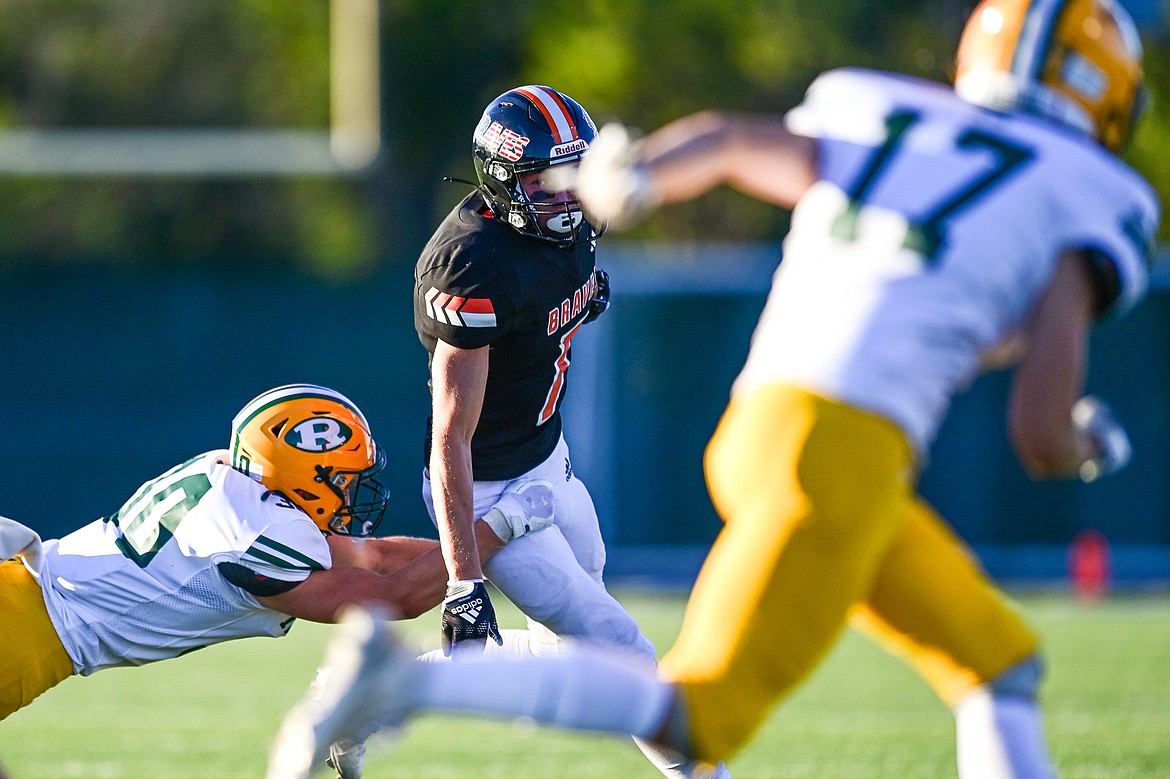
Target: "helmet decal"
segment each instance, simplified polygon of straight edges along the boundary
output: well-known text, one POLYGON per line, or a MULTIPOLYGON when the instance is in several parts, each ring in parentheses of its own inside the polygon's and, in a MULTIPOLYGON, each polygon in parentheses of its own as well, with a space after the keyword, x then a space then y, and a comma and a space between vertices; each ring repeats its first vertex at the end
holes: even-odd
POLYGON ((522 158, 525 147, 529 144, 530 139, 504 127, 498 122, 493 121, 479 137, 485 147, 505 159, 514 162, 522 158))
POLYGON ((345 445, 353 436, 353 431, 341 421, 328 417, 319 417, 313 419, 305 420, 297 424, 284 435, 284 441, 295 448, 311 452, 328 452, 345 445))
POLYGON ((513 90, 529 99, 543 115, 551 130, 556 144, 562 144, 579 138, 575 121, 561 97, 558 93, 546 87, 540 86, 524 86, 513 90))

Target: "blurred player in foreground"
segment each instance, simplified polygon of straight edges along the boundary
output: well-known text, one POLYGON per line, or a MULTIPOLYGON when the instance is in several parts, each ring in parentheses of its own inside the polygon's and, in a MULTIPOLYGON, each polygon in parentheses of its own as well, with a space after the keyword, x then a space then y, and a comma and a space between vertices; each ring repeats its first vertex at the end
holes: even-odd
MULTIPOLYGON (((325 387, 301 384, 275 388, 250 401, 233 421, 230 449, 203 453, 146 483, 117 511, 59 539, 43 541, 25 526, 0 516, 0 630, 0 720, 71 675, 89 675, 105 668, 145 664, 239 637, 286 635, 295 618, 332 623, 344 607, 355 604, 378 605, 404 618, 418 615, 440 604, 447 580, 437 541, 404 537, 370 538, 386 510, 388 495, 376 478, 385 461, 362 412, 344 396, 325 387)), ((475 526, 480 553, 489 558, 509 540, 546 526, 553 520, 547 484, 518 482, 475 526)))
MULTIPOLYGON (((542 655, 558 651, 561 638, 579 639, 629 649, 654 662, 657 650, 603 583, 605 550, 596 510, 586 485, 576 476, 562 431, 561 406, 568 390, 573 341, 582 329, 609 307, 608 277, 594 264, 598 231, 586 217, 571 188, 551 185, 554 172, 575 166, 597 133, 586 110, 569 96, 547 86, 529 85, 508 90, 488 103, 473 134, 473 161, 478 185, 446 217, 422 251, 415 270, 414 323, 427 352, 434 409, 428 427, 422 494, 438 529, 450 578, 442 616, 442 651, 457 658, 482 654, 488 638, 504 644, 484 581, 485 576, 527 616, 529 630, 509 633, 505 653, 542 655), (516 478, 551 482, 556 521, 548 532, 522 539, 482 566, 471 538, 473 516, 491 506, 516 478)), ((670 779, 687 779, 693 769, 682 760, 641 744, 648 757, 670 779)))
POLYGON ((395 648, 389 626, 361 612, 346 621, 330 651, 361 649, 361 682, 336 693, 334 707, 302 705, 289 714, 273 749, 269 779, 301 778, 324 743, 370 717, 399 722, 424 709, 521 716, 569 727, 633 733, 710 761, 729 758, 747 742, 775 704, 816 667, 850 620, 920 672, 956 717, 958 771, 964 779, 1053 777, 1037 699, 1042 673, 1037 637, 977 567, 959 540, 915 492, 916 474, 953 397, 992 356, 1018 359, 1008 414, 1011 439, 1022 463, 1036 478, 1097 477, 1123 466, 1129 455, 1128 439, 1100 401, 1082 397, 1089 329, 1102 314, 1126 310, 1142 296, 1159 207, 1147 183, 1115 157, 1129 135, 1141 94, 1141 45, 1130 17, 1111 0, 985 0, 969 19, 959 48, 955 88, 873 71, 839 70, 823 74, 786 118, 700 114, 677 121, 632 146, 621 127, 604 128, 581 166, 577 189, 592 217, 621 226, 661 204, 694 197, 723 182, 794 212, 782 262, 731 400, 705 455, 709 490, 725 523, 694 588, 679 638, 655 676, 605 653, 582 651, 557 662, 420 667, 395 648))

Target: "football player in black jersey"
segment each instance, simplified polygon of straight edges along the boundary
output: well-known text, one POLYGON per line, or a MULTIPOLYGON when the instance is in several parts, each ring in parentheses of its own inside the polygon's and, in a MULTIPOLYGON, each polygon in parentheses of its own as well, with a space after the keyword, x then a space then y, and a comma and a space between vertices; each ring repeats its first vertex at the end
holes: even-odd
MULTIPOLYGON (((566 392, 574 335, 608 307, 608 277, 594 264, 599 227, 587 221, 573 193, 559 190, 550 180, 550 169, 576 164, 597 133, 592 119, 575 100, 547 86, 529 85, 510 90, 489 103, 472 137, 477 186, 443 221, 421 254, 415 270, 414 319, 418 334, 429 355, 433 407, 428 432, 423 495, 438 530, 451 581, 443 609, 443 654, 482 653, 488 637, 504 645, 484 582, 484 574, 528 616, 529 631, 509 631, 508 641, 528 644, 519 650, 540 654, 556 651, 558 636, 616 645, 653 661, 656 649, 602 583, 605 551, 592 498, 573 472, 559 410, 566 392), (520 477, 552 482, 555 526, 519 540, 482 567, 472 539, 473 520, 520 477)), ((690 776, 689 768, 666 756, 652 753, 651 758, 669 777, 690 776)))

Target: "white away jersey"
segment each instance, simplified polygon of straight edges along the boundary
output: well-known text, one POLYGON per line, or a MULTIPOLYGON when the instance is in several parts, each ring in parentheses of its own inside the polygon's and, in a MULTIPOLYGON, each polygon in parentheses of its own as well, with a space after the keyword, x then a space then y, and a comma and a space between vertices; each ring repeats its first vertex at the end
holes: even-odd
POLYGON ((115 515, 97 520, 58 540, 46 541, 38 575, 51 618, 77 672, 86 675, 107 667, 142 664, 169 658, 225 640, 254 636, 284 636, 293 619, 263 607, 252 595, 226 581, 219 565, 240 566, 263 578, 301 582, 313 571, 331 567, 328 545, 316 524, 297 507, 228 465, 226 450, 204 453, 143 485, 115 515))
POLYGON ((1119 310, 1134 304, 1146 290, 1148 256, 1158 218, 1158 202, 1146 182, 1107 151, 1042 119, 990 112, 959 100, 950 87, 866 70, 836 70, 820 76, 787 119, 792 130, 818 139, 818 180, 797 203, 783 256, 735 393, 775 381, 788 382, 890 418, 902 427, 920 452, 929 446, 954 394, 976 375, 980 355, 1019 331, 1066 249, 1087 249, 1115 267, 1120 283, 1119 310))

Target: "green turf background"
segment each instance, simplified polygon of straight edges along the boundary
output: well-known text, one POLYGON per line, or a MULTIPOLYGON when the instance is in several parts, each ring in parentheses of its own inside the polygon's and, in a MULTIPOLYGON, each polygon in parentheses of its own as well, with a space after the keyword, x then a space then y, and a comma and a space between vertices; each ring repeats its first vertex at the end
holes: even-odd
MULTIPOLYGON (((286 639, 250 639, 213 647, 179 659, 136 669, 113 669, 85 679, 72 678, 0 724, 0 761, 13 779, 261 779, 266 749, 282 713, 306 689, 330 628, 301 622, 286 639)), ((1089 607, 1062 596, 1027 595, 1019 603, 1045 638, 1050 670, 1044 692, 1046 723, 1055 757, 1064 779, 1159 779, 1170 776, 1170 595, 1116 598, 1089 607)), ((921 779, 954 776, 952 719, 917 676, 858 636, 849 633, 810 680, 779 708, 750 747, 730 764, 736 778, 921 779)), ((575 779, 659 776, 625 739, 565 734, 513 724, 430 717, 413 723, 399 742, 373 742, 366 776, 438 779, 575 779)), ((682 597, 631 592, 617 593, 663 651, 676 633, 683 608, 682 597)), ((402 624, 408 644, 425 650, 437 645, 437 614, 402 624)), ((502 625, 522 626, 516 613, 501 609, 502 625)))

